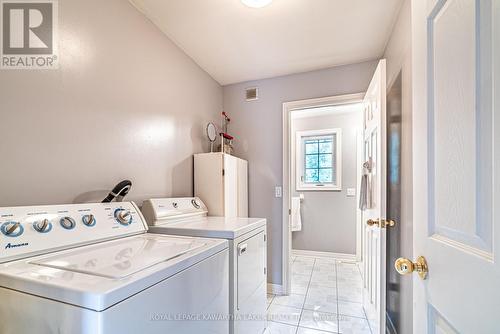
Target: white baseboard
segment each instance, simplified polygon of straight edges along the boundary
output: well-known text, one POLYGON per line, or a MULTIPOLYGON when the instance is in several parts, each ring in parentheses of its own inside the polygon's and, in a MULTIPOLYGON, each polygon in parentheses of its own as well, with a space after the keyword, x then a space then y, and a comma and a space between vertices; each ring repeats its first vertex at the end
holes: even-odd
POLYGON ((283 292, 282 285, 275 284, 269 283, 267 283, 267 293, 270 294, 278 295, 282 295, 283 292))
POLYGON ((331 258, 344 261, 350 261, 355 262, 356 260, 356 255, 354 254, 337 253, 329 252, 323 252, 304 250, 299 250, 293 249, 292 252, 292 256, 317 257, 315 258, 331 258))

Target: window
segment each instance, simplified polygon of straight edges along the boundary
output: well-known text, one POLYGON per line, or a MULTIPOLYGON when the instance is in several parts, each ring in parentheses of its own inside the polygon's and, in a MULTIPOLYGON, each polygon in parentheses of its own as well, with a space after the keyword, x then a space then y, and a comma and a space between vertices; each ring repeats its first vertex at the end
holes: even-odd
POLYGON ((297 162, 296 171, 297 177, 296 186, 297 190, 341 190, 341 129, 327 129, 326 130, 304 131, 300 131, 296 133, 296 158, 297 162))

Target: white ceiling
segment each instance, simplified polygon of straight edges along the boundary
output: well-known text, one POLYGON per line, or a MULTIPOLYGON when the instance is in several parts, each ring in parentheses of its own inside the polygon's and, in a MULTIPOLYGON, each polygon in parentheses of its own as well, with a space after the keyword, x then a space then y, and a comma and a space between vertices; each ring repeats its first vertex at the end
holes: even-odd
POLYGON ((198 64, 222 85, 307 71, 381 58, 401 4, 403 0, 274 0, 269 6, 259 9, 248 8, 238 0, 129 0, 139 9, 198 64))

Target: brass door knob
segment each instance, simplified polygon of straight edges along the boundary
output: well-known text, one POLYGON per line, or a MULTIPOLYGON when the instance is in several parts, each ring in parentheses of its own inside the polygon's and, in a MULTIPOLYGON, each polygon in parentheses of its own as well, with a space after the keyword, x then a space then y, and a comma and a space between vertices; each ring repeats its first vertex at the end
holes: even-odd
POLYGON ((367 223, 368 226, 372 226, 376 225, 382 227, 380 228, 392 227, 396 224, 394 220, 388 220, 382 219, 381 221, 378 219, 374 220, 372 219, 368 219, 366 223, 367 223))
POLYGON ((388 219, 390 220, 383 220, 384 224, 384 227, 392 227, 396 225, 396 222, 394 220, 388 219))
POLYGON ((406 258, 399 258, 396 260, 394 265, 397 272, 402 275, 410 274, 414 272, 417 272, 421 279, 426 279, 428 272, 428 268, 426 260, 423 256, 419 256, 415 263, 410 260, 406 258))

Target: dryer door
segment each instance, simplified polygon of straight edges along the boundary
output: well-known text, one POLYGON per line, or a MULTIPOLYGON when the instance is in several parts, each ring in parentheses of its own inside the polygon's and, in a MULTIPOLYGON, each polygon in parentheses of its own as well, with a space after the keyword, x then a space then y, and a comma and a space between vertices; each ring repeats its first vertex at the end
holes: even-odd
POLYGON ((260 333, 265 327, 265 320, 264 318, 266 310, 266 250, 265 231, 261 232, 237 244, 237 279, 237 314, 241 315, 241 319, 247 319, 250 321, 241 321, 236 317, 235 326, 238 333, 260 333))

